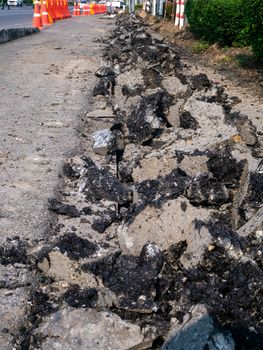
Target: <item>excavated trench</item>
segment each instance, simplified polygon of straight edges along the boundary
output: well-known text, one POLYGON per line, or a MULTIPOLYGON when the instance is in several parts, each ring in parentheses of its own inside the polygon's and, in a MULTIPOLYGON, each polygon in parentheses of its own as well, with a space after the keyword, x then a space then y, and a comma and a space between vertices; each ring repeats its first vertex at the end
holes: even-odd
POLYGON ((68 160, 63 167, 64 191, 58 199, 50 198, 49 209, 58 215, 58 223, 52 238, 36 247, 30 247, 17 237, 0 247, 1 264, 24 263, 34 275, 26 321, 17 336, 17 347, 23 349, 54 349, 57 343, 67 348, 94 349, 161 349, 258 350, 263 348, 263 261, 262 252, 263 236, 262 223, 263 179, 262 146, 258 139, 257 130, 247 115, 232 110, 239 102, 239 98, 229 96, 217 83, 213 83, 205 74, 188 75, 188 67, 181 64, 177 51, 159 38, 152 36, 146 24, 136 17, 120 16, 107 44, 104 57, 105 65, 97 71, 98 82, 93 91, 92 108, 84 117, 85 153, 68 160), (88 324, 91 312, 100 333, 100 340, 94 343, 92 333, 84 335, 78 328, 84 318, 88 324), (113 334, 107 329, 109 319, 117 330, 113 334), (130 331, 136 325, 136 335, 124 331, 122 321, 130 331), (74 335, 66 337, 70 327, 76 328, 74 335), (106 325, 101 323, 101 317, 107 312, 106 325))

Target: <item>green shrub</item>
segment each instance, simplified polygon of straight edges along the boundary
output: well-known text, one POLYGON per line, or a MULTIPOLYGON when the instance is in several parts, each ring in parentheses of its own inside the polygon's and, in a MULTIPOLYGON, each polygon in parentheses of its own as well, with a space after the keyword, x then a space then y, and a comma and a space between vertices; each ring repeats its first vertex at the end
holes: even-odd
POLYGON ((135 4, 135 11, 140 10, 143 8, 143 4, 135 4))
POLYGON ((186 14, 192 31, 198 36, 212 43, 217 42, 222 45, 244 46, 249 44, 249 25, 247 22, 247 16, 245 16, 245 9, 243 4, 245 0, 188 0, 186 8, 186 14))
POLYGON ((172 19, 173 3, 171 1, 167 1, 166 8, 166 19, 170 21, 172 19))
POLYGON ((256 57, 260 59, 261 60, 263 60, 263 1, 261 0, 245 0, 243 1, 244 5, 244 8, 246 12, 246 20, 248 24, 248 26, 249 36, 253 51, 256 57))

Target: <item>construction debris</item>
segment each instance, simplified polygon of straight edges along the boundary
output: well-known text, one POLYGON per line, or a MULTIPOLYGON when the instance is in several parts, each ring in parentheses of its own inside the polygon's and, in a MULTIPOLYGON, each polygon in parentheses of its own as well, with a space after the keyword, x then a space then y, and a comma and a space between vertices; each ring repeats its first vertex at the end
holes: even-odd
MULTIPOLYGON (((51 199, 50 209, 60 215, 55 238, 33 255, 42 277, 30 296, 31 306, 29 314, 38 323, 32 332, 35 348, 47 349, 61 347, 87 349, 145 349, 180 350, 187 349, 232 350, 263 349, 263 284, 262 217, 263 179, 262 162, 257 156, 258 149, 262 148, 257 137, 258 132, 249 117, 231 110, 237 100, 228 96, 221 87, 214 83, 203 73, 192 77, 181 63, 176 50, 164 42, 153 37, 144 22, 133 16, 123 15, 117 18, 116 26, 105 48, 105 64, 96 73, 98 80, 93 92, 94 97, 99 96, 111 110, 106 113, 98 109, 86 115, 87 119, 102 119, 110 116, 111 127, 105 129, 87 128, 94 144, 88 141, 91 152, 69 160, 64 164, 65 194, 68 204, 51 199), (38 305, 42 299, 42 310, 38 305)), ((3 254, 2 265, 14 262, 27 263, 22 242, 18 241, 1 247, 3 254), (17 254, 19 244, 22 250, 17 254), (14 258, 9 256, 15 250, 14 258)))

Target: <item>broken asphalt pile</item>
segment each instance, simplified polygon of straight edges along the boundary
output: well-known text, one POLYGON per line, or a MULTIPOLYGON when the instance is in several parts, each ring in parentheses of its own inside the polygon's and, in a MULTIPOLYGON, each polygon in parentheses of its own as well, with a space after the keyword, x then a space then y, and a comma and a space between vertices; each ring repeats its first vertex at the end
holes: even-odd
POLYGON ((12 270, 10 263, 17 263, 20 269, 21 285, 30 284, 34 275, 24 326, 16 336, 17 344, 27 349, 125 349, 202 350, 263 349, 263 259, 262 255, 263 177, 262 146, 258 140, 257 131, 246 114, 231 111, 240 99, 228 96, 220 86, 203 74, 189 76, 187 66, 182 65, 176 51, 161 39, 151 35, 146 24, 137 18, 124 15, 119 18, 105 50, 105 64, 97 72, 98 82, 93 91, 92 108, 84 117, 85 129, 83 133, 85 148, 83 155, 68 159, 63 169, 65 188, 59 199, 50 199, 49 208, 58 215, 58 223, 53 236, 49 240, 34 247, 16 237, 1 248, 1 265, 12 270))

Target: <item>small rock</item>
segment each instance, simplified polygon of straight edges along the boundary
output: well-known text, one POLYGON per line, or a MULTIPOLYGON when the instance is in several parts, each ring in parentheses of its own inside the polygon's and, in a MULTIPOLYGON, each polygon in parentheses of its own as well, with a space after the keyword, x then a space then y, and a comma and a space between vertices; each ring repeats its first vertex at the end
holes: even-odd
POLYGON ((96 132, 92 134, 93 144, 93 149, 95 153, 101 155, 105 156, 108 154, 124 148, 124 146, 121 140, 122 136, 120 132, 116 130, 112 131, 108 129, 105 129, 97 131, 96 132))
POLYGON ((182 99, 181 99, 174 105, 173 105, 169 108, 169 112, 167 114, 167 120, 172 127, 179 128, 180 126, 180 112, 184 104, 184 100, 182 99))

